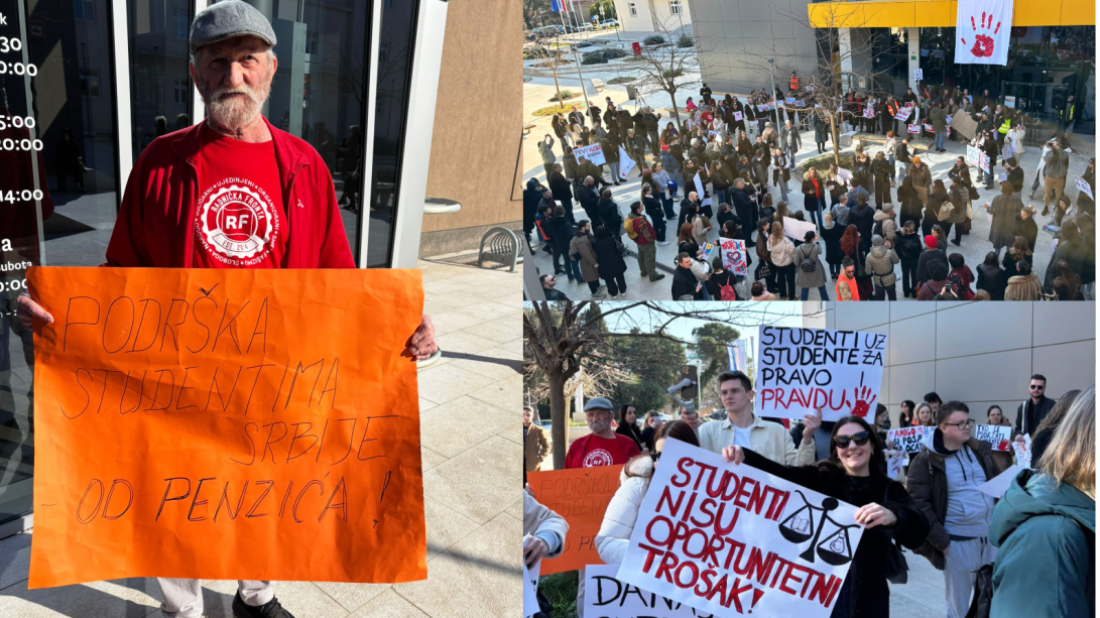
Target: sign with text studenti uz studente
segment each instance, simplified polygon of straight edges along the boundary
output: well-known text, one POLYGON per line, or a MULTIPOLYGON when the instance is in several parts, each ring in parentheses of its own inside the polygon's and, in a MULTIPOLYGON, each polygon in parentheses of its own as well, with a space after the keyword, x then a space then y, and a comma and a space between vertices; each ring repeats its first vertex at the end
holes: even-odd
POLYGON ((872 424, 883 373, 887 335, 880 333, 821 329, 775 327, 765 326, 760 329, 759 357, 755 364, 755 411, 759 416, 781 418, 800 418, 821 408, 823 420, 834 421, 848 415, 860 416, 872 424))
POLYGON ((414 270, 269 270, 46 267, 28 270, 31 293, 55 318, 54 324, 35 323, 37 451, 34 485, 35 532, 32 543, 29 588, 129 577, 324 581, 390 583, 424 579, 427 573, 416 363, 403 352, 422 315, 421 274, 414 270))
POLYGON ((717 454, 669 438, 641 506, 617 579, 661 596, 724 618, 743 615, 827 618, 834 607, 862 534, 862 527, 854 522, 855 507, 744 465, 728 464, 717 454))

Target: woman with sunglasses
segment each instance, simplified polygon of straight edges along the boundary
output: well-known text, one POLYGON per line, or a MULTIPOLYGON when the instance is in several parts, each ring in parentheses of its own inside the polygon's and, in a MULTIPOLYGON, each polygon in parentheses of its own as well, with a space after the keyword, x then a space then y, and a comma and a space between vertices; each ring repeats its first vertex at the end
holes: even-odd
POLYGON ((635 456, 624 466, 620 476, 621 485, 607 507, 599 533, 596 538, 596 547, 601 559, 605 563, 611 565, 621 563, 624 556, 642 503, 667 439, 673 438, 697 447, 699 442, 695 432, 686 421, 677 421, 663 425, 655 438, 653 453, 635 456))
POLYGON ((865 529, 831 616, 835 618, 868 617, 889 618, 889 590, 885 573, 887 550, 892 538, 910 549, 918 548, 928 535, 928 525, 903 486, 887 478, 883 447, 873 427, 859 416, 846 416, 836 422, 831 436, 828 460, 800 467, 777 464, 748 449, 737 446, 725 447, 722 454, 727 462, 743 463, 773 475, 858 507, 855 518, 865 529))

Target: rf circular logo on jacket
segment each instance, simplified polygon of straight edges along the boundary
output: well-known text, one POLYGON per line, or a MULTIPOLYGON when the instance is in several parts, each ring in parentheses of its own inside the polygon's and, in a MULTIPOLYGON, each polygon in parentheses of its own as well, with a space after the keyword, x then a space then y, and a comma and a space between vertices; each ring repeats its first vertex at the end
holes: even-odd
POLYGON ((227 178, 211 187, 202 198, 199 213, 200 239, 207 253, 224 263, 234 265, 251 265, 264 260, 271 251, 279 232, 279 220, 274 211, 274 207, 265 192, 247 179, 227 178))

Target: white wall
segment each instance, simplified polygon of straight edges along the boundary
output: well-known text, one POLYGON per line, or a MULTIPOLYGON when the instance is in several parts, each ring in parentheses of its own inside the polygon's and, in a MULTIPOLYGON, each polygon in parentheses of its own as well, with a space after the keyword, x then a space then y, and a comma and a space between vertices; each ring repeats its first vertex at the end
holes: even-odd
MULTIPOLYGON (((1016 408, 1028 395, 1029 376, 1037 372, 1048 377, 1047 396, 1056 399, 1068 390, 1082 389, 1095 382, 1095 302, 909 302, 826 302, 824 327, 887 333, 887 358, 879 400, 889 407, 895 428, 902 400, 921 401, 926 392, 936 391, 944 401, 955 399, 968 403, 973 418, 984 421, 987 408, 994 403, 1000 405, 1008 418, 1015 421, 1016 408)), ((806 326, 821 327, 819 318, 810 318, 808 306, 806 326)))
POLYGON ((660 30, 654 26, 655 18, 657 24, 670 31, 675 31, 680 28, 681 22, 685 27, 691 24, 689 4, 688 0, 681 0, 682 14, 676 15, 672 13, 670 0, 614 0, 619 22, 625 32, 654 32, 660 30), (638 15, 632 16, 630 10, 631 3, 635 8, 638 15))

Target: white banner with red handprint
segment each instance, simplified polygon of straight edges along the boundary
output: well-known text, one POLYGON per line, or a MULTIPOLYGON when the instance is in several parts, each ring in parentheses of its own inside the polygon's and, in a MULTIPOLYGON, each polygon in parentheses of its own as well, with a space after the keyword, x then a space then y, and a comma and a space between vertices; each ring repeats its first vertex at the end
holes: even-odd
POLYGON ((1013 12, 1013 0, 959 0, 957 8, 956 36, 960 38, 956 43, 955 64, 975 64, 1006 65, 1013 12))
POLYGON ((887 336, 883 333, 764 326, 760 330, 759 355, 755 362, 756 386, 755 412, 759 417, 800 418, 821 408, 823 420, 835 421, 849 414, 872 419, 882 379, 887 336))

